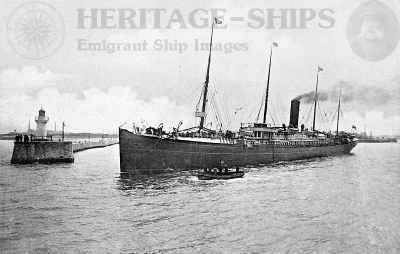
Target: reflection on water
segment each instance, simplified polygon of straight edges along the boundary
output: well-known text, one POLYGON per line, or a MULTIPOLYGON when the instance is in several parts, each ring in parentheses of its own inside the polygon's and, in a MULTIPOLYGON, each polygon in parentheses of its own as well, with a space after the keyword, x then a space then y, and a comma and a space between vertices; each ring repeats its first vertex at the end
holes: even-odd
POLYGON ((354 151, 354 156, 343 156, 273 164, 260 167, 248 167, 244 178, 225 181, 218 180, 201 181, 191 172, 170 172, 151 176, 138 175, 129 177, 119 172, 118 146, 90 150, 76 154, 75 164, 35 165, 14 166, 9 164, 11 145, 0 141, 0 186, 1 190, 0 251, 4 253, 61 253, 65 252, 112 253, 321 253, 400 253, 398 230, 400 226, 398 215, 400 208, 400 150, 398 144, 361 144, 354 151))
POLYGON ((219 185, 224 183, 218 180, 212 181, 202 181, 198 180, 197 176, 195 171, 182 171, 180 172, 170 172, 166 173, 145 175, 141 174, 137 175, 131 175, 124 173, 120 173, 119 177, 116 178, 118 189, 122 191, 128 195, 138 195, 139 191, 143 191, 142 194, 145 195, 156 195, 162 192, 169 193, 180 186, 184 186, 191 185, 192 189, 198 187, 201 192, 201 188, 205 188, 219 185))

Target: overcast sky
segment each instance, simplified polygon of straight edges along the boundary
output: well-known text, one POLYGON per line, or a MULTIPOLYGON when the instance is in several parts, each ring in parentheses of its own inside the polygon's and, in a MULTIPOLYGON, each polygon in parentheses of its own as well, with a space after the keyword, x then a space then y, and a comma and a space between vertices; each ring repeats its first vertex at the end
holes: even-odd
MULTIPOLYGON (((236 129, 240 121, 254 121, 262 99, 266 84, 269 47, 274 40, 280 47, 274 48, 271 78, 270 104, 271 114, 267 120, 280 124, 288 121, 290 100, 298 95, 314 90, 317 66, 323 67, 324 71, 320 73, 320 89, 328 90, 342 83, 350 85, 355 93, 373 89, 365 104, 360 99, 344 102, 341 129, 350 130, 353 124, 360 130, 371 130, 376 134, 400 134, 399 90, 400 82, 400 50, 399 45, 382 59, 372 61, 359 56, 352 48, 347 34, 350 17, 364 1, 333 0, 271 1, 214 1, 174 1, 170 0, 144 1, 110 1, 106 4, 99 1, 50 1, 55 10, 44 7, 44 12, 55 12, 48 15, 60 23, 51 28, 58 29, 51 39, 61 44, 55 49, 42 49, 40 54, 45 55, 39 59, 30 59, 29 52, 22 52, 24 44, 13 37, 19 21, 29 12, 29 8, 17 8, 27 2, 16 0, 1 0, 0 9, 0 132, 26 129, 29 119, 33 120, 42 105, 50 119, 49 128, 53 128, 55 122, 66 121, 68 131, 87 131, 116 132, 119 124, 144 121, 155 125, 162 122, 168 126, 176 126, 181 119, 187 127, 194 124, 194 112, 205 77, 208 52, 195 50, 195 40, 208 43, 211 27, 195 28, 188 23, 186 29, 180 28, 178 22, 166 29, 167 24, 174 9, 178 9, 186 22, 190 12, 195 9, 221 8, 226 10, 223 25, 228 27, 214 30, 214 43, 227 47, 231 44, 239 44, 239 50, 213 52, 210 77, 211 94, 216 100, 226 126, 236 129), (82 29, 78 27, 78 8, 87 10, 98 8, 130 8, 135 9, 166 8, 166 14, 161 15, 161 29, 150 27, 139 29, 82 29), (289 28, 284 29, 250 28, 248 22, 256 24, 254 19, 249 18, 248 10, 257 9, 312 9, 318 14, 302 29, 289 28), (145 40, 149 45, 146 51, 103 52, 78 50, 78 40, 97 42, 141 42, 145 40), (154 42, 158 39, 186 44, 188 48, 183 52, 155 50, 154 42), (332 24, 319 16, 321 9, 333 10, 324 13, 334 20, 332 24), (243 23, 230 20, 231 16, 245 17, 243 23), (375 104, 373 99, 379 88, 383 91, 375 104), (57 11, 62 18, 57 20, 57 11), (321 23, 329 28, 321 28, 321 23), (61 31, 64 23, 65 31, 61 31)), ((327 101, 320 104, 321 110, 330 121, 335 108, 332 102, 327 101)), ((400 2, 396 0, 383 1, 395 17, 399 18, 400 2)), ((301 104, 303 115, 299 118, 308 125, 308 104, 301 104)), ((318 127, 328 129, 334 126, 333 121, 323 122, 322 115, 318 127)))

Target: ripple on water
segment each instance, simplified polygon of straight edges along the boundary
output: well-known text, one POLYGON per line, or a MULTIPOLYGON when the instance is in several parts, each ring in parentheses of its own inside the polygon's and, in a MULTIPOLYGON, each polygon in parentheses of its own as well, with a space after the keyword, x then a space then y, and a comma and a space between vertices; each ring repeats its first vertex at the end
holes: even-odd
POLYGON ((36 165, 13 166, 8 163, 10 154, 9 145, 0 142, 0 182, 1 194, 0 251, 13 253, 30 252, 35 253, 86 252, 189 253, 328 253, 400 253, 399 235, 400 221, 398 217, 400 209, 400 150, 398 144, 360 144, 354 151, 354 155, 279 163, 244 169, 247 173, 244 178, 227 181, 200 181, 189 172, 170 173, 147 177, 125 178, 119 172, 118 146, 83 152, 76 157, 75 164, 36 165))

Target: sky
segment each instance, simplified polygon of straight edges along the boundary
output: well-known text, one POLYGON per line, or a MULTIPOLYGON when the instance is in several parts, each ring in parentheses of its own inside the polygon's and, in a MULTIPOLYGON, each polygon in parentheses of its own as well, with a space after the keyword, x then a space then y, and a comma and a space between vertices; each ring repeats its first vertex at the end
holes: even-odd
MULTIPOLYGON (((139 1, 43 1, 38 5, 32 5, 30 1, 0 0, 0 124, 0 132, 25 131, 30 120, 32 127, 38 110, 43 107, 50 119, 48 128, 53 130, 55 122, 59 127, 64 120, 68 130, 115 133, 120 125, 157 125, 162 122, 167 127, 177 126, 181 120, 186 128, 196 124, 194 113, 204 83, 208 56, 207 50, 196 48, 202 42, 206 48, 210 37, 210 25, 201 28, 202 18, 212 20, 212 10, 219 9, 221 23, 214 31, 214 47, 210 71, 210 90, 207 123, 215 120, 214 111, 218 111, 224 128, 237 129, 240 123, 255 121, 263 99, 267 80, 269 55, 272 42, 277 42, 279 46, 273 48, 269 100, 268 122, 279 124, 288 123, 290 100, 297 96, 314 90, 318 65, 324 69, 319 74, 319 90, 331 95, 318 103, 317 129, 335 129, 337 91, 342 87, 343 98, 340 129, 348 131, 355 125, 359 131, 367 130, 377 135, 400 134, 399 88, 400 84, 400 49, 397 43, 399 35, 400 0, 373 1, 369 6, 368 1, 330 0, 320 1, 316 0, 226 1, 190 1, 161 0, 139 1), (380 51, 358 40, 357 19, 381 30, 376 21, 384 11, 388 26, 382 26, 387 36, 380 51), (156 8, 164 9, 158 25, 153 16, 145 16, 140 25, 140 18, 134 18, 135 28, 128 22, 120 23, 121 13, 115 10, 122 9, 129 14, 156 8), (88 50, 88 42, 131 44, 131 50, 88 50), (95 23, 88 17, 80 25, 79 8, 87 16, 94 10, 108 10, 109 19, 99 19, 95 23), (292 19, 284 19, 288 24, 282 25, 277 17, 271 24, 269 14, 282 15, 282 9, 294 15, 292 19), (244 22, 234 21, 230 17, 244 17, 244 22), (192 19, 189 13, 204 8, 192 19), (148 45, 140 51, 144 40, 148 45), (33 16, 41 22, 35 23, 33 16)), ((310 126, 309 101, 302 101, 300 122, 310 126)))

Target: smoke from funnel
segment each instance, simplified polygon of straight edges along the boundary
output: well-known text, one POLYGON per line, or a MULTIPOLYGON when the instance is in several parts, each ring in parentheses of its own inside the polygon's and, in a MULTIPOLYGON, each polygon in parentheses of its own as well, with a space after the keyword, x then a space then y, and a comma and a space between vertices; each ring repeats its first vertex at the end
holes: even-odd
MULTIPOLYGON (((400 107, 398 102, 400 101, 400 88, 398 83, 395 87, 384 84, 380 86, 369 86, 355 85, 349 82, 341 81, 327 90, 321 89, 318 93, 318 102, 324 102, 337 103, 340 89, 342 89, 342 95, 341 99, 345 110, 360 112, 363 116, 367 111, 379 111, 384 112, 384 116, 400 115, 400 107)), ((302 94, 296 97, 295 100, 299 100, 303 103, 310 104, 314 102, 315 92, 314 91, 302 94)))

